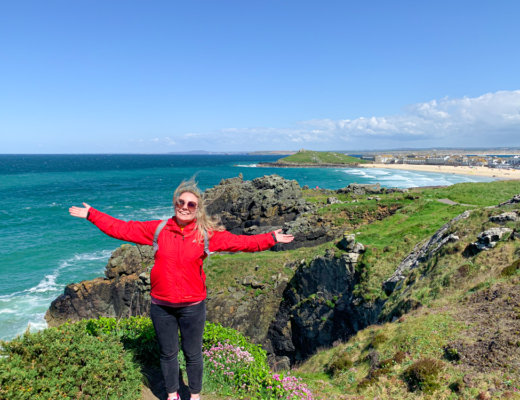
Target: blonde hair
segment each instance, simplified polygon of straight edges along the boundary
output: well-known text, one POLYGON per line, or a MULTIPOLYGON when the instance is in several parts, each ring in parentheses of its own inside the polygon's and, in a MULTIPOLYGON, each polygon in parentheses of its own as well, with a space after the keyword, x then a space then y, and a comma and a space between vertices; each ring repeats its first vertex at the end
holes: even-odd
POLYGON ((214 231, 223 231, 225 228, 218 217, 208 215, 206 209, 203 197, 201 192, 197 185, 197 183, 192 177, 188 180, 183 180, 175 190, 173 196, 173 204, 175 210, 175 205, 180 196, 184 193, 189 192, 197 197, 198 205, 196 212, 196 220, 197 240, 202 241, 205 233, 207 233, 210 238, 214 231))

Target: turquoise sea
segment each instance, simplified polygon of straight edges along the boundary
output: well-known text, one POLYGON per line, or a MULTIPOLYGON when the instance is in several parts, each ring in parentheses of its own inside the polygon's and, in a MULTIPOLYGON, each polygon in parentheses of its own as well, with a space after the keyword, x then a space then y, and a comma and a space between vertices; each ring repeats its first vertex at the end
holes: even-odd
POLYGON ((218 155, 207 156, 159 155, 0 155, 0 339, 8 340, 28 329, 37 330, 45 327, 44 314, 53 299, 60 295, 67 284, 103 275, 104 268, 111 252, 122 243, 103 235, 91 223, 68 216, 68 207, 86 202, 118 218, 139 220, 162 219, 172 215, 171 199, 173 191, 181 180, 195 175, 202 190, 217 184, 221 179, 235 177, 241 172, 246 180, 269 174, 278 174, 289 179, 295 179, 302 185, 335 189, 344 187, 351 183, 371 183, 380 182, 383 186, 404 188, 417 186, 448 185, 460 182, 488 181, 493 179, 459 175, 378 169, 329 169, 299 168, 281 169, 255 167, 257 163, 277 160, 278 156, 218 155))

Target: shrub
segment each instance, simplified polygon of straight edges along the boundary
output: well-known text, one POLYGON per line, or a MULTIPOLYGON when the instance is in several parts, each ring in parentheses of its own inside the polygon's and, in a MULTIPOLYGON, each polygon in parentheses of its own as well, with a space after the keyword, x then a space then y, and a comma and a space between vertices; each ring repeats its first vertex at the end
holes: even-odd
MULTIPOLYGON (((245 391, 251 379, 251 375, 257 372, 254 366, 254 359, 249 352, 238 346, 234 346, 229 343, 223 344, 219 343, 203 351, 207 372, 211 378, 212 385, 220 388, 235 389, 241 391, 245 391)), ((232 391, 228 391, 228 394, 232 394, 232 391)))
POLYGON ((86 323, 86 332, 94 336, 108 335, 116 337, 123 345, 125 349, 133 354, 136 361, 142 364, 149 365, 158 365, 159 361, 159 355, 154 327, 150 318, 139 316, 120 319, 101 317, 97 319, 88 320, 86 323))
POLYGON ((271 374, 267 362, 266 352, 258 345, 253 344, 242 334, 232 329, 223 327, 218 324, 206 323, 203 341, 204 354, 206 365, 205 384, 221 393, 245 395, 252 399, 278 399, 301 400, 312 400, 312 394, 305 384, 300 379, 290 376, 284 376, 280 374, 271 374))
POLYGON ((343 352, 338 355, 334 357, 331 361, 328 366, 328 372, 334 375, 346 370, 350 369, 353 365, 353 363, 349 356, 346 352, 343 352))
POLYGON ((372 348, 376 348, 380 345, 384 343, 387 339, 386 335, 384 333, 380 332, 381 333, 378 333, 372 337, 370 342, 369 345, 372 348))
POLYGON ((501 276, 506 277, 507 277, 515 275, 520 268, 520 259, 519 259, 515 261, 510 265, 504 268, 501 272, 501 276))
POLYGON ((394 355, 392 359, 397 364, 401 364, 406 358, 406 353, 402 351, 397 351, 394 355))
POLYGON ((29 398, 48 399, 68 398, 97 399, 140 399, 141 375, 138 367, 117 339, 112 337, 95 337, 85 334, 85 323, 76 324, 65 324, 57 328, 51 328, 35 333, 27 333, 10 341, 1 343, 0 374, 0 398, 9 399, 25 399, 29 398))
POLYGON ((275 398, 291 400, 312 400, 314 399, 312 394, 305 383, 303 383, 301 379, 293 376, 288 376, 284 377, 278 374, 274 374, 272 377, 273 383, 273 387, 268 387, 268 389, 276 389, 284 391, 280 394, 279 392, 275 394, 275 398))
MULTIPOLYGON (((25 399, 29 398, 48 399, 66 398, 139 400, 142 377, 137 362, 149 364, 158 362, 158 352, 155 334, 151 320, 146 317, 132 317, 123 319, 104 318, 63 325, 57 328, 51 328, 32 334, 28 333, 9 342, 0 342, 0 399, 25 399)), ((268 366, 266 352, 259 346, 252 343, 238 331, 215 324, 206 323, 203 339, 203 348, 206 365, 204 379, 209 388, 236 397, 246 396, 251 399, 273 399, 312 400, 312 395, 305 384, 298 378, 271 373, 268 366)), ((178 358, 182 364, 182 352, 178 358)))
POLYGON ((448 344, 448 345, 444 347, 444 357, 449 361, 453 361, 455 362, 460 360, 460 355, 458 349, 454 345, 450 344, 448 344))
POLYGON ((405 370, 404 377, 412 391, 420 390, 426 393, 431 393, 440 387, 438 376, 444 368, 444 364, 439 360, 430 358, 420 359, 405 370))

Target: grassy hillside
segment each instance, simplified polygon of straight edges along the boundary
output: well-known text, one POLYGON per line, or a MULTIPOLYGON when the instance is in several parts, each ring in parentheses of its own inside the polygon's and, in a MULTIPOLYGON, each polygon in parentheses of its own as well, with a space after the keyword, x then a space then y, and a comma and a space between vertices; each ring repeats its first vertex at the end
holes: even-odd
MULTIPOLYGON (((359 332, 347 342, 318 353, 297 369, 298 373, 319 393, 330 398, 345 399, 485 399, 520 398, 520 240, 501 240, 496 247, 473 256, 465 256, 463 251, 469 243, 474 242, 481 231, 501 225, 490 222, 489 217, 509 211, 520 211, 519 203, 499 209, 487 207, 507 200, 520 192, 520 181, 463 184, 440 189, 420 190, 413 194, 416 198, 387 219, 359 228, 357 239, 369 248, 361 265, 362 282, 356 290, 368 301, 386 297, 381 288, 382 283, 416 244, 431 236, 434 231, 465 209, 473 210, 469 218, 457 222, 451 229, 461 240, 444 247, 438 256, 421 265, 408 276, 402 288, 387 299, 382 316, 391 316, 394 309, 413 310, 390 322, 370 327, 359 332), (448 206, 436 201, 443 197, 468 205, 448 206)), ((520 222, 508 222, 503 226, 520 231, 520 222)))
POLYGON ((367 163, 367 161, 340 153, 330 152, 323 152, 302 150, 297 153, 277 160, 278 163, 301 164, 309 164, 313 165, 326 164, 343 164, 347 165, 354 164, 360 164, 367 163))
MULTIPOLYGON (((383 194, 378 201, 362 196, 335 194, 344 203, 328 205, 325 201, 333 192, 306 190, 307 199, 317 205, 323 218, 332 218, 347 231, 356 233, 356 239, 368 248, 358 268, 361 280, 354 293, 369 304, 379 299, 385 300, 382 323, 360 331, 347 342, 319 352, 293 372, 311 387, 317 398, 349 399, 463 399, 520 398, 520 293, 520 241, 504 240, 492 249, 471 257, 462 256, 464 248, 484 230, 498 225, 489 222, 489 217, 506 211, 520 210, 519 204, 504 209, 486 208, 508 200, 520 192, 520 181, 498 181, 487 183, 465 183, 437 189, 418 189, 408 193, 383 194), (382 284, 417 244, 425 241, 442 226, 466 210, 472 210, 470 217, 455 224, 452 231, 461 238, 458 242, 447 245, 437 257, 422 265, 408 276, 402 289, 387 297, 382 288, 382 284), (372 220, 375 210, 398 205, 398 210, 385 218, 372 220), (460 204, 450 205, 437 201, 447 198, 460 204), (402 310, 393 318, 396 309, 402 310), (400 316, 406 310, 413 310, 400 316)), ((290 260, 309 260, 335 246, 333 242, 312 248, 298 249, 276 254, 238 255, 244 262, 240 268, 237 256, 223 255, 212 259, 208 274, 209 286, 226 290, 224 286, 234 283, 224 278, 241 268, 246 268, 245 274, 263 275, 263 280, 280 271, 290 279, 294 271, 279 267, 290 260)), ((510 222, 506 226, 520 231, 520 222, 510 222)))

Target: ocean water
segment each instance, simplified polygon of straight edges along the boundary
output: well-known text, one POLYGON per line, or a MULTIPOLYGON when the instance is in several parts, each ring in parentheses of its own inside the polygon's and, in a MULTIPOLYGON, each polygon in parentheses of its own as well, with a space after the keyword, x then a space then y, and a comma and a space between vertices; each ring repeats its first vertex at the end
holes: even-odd
POLYGON ((240 173, 248 180, 261 176, 276 173, 288 179, 295 179, 302 185, 334 189, 344 187, 351 183, 379 183, 383 186, 404 188, 417 186, 448 185, 460 182, 489 181, 493 179, 457 175, 378 169, 259 168, 256 163, 277 160, 277 156, 250 156, 242 155, 216 156, 146 155, 0 155, 0 283, 0 339, 8 340, 28 329, 37 330, 46 327, 44 315, 52 300, 61 294, 67 284, 103 275, 106 263, 111 253, 121 242, 103 235, 91 223, 68 216, 68 207, 85 202, 116 217, 127 220, 163 219, 172 215, 171 198, 174 190, 181 180, 195 175, 202 190, 218 184, 221 179, 235 177, 240 173))

